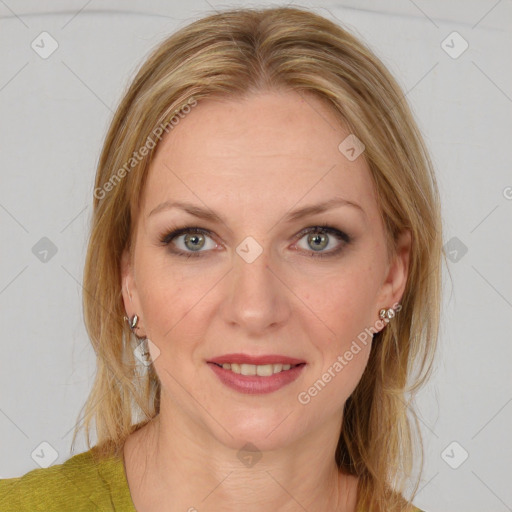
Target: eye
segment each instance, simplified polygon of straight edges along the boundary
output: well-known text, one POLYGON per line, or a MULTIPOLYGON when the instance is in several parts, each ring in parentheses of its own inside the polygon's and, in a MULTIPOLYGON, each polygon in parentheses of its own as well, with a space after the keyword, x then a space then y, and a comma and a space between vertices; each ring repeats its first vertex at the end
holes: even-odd
POLYGON ((208 248, 207 239, 211 239, 209 235, 209 231, 201 228, 193 227, 186 227, 173 230, 167 234, 164 235, 160 240, 163 245, 170 245, 172 253, 180 256, 189 257, 201 257, 202 249, 206 247, 206 250, 210 250, 214 248, 216 244, 208 248), (173 248, 173 244, 177 249, 173 248))
MULTIPOLYGON (((160 238, 160 243, 165 246, 169 246, 170 253, 188 258, 193 257, 202 257, 204 252, 208 252, 214 249, 218 245, 212 240, 210 231, 199 227, 185 227, 172 230, 160 238), (208 246, 208 240, 212 241, 208 246)), ((333 227, 326 225, 309 227, 301 231, 296 237, 300 241, 305 237, 307 246, 300 248, 312 257, 330 257, 339 254, 347 244, 351 243, 352 239, 349 235, 333 227), (335 239, 338 243, 330 250, 323 250, 333 245, 335 239)))
POLYGON ((346 245, 351 242, 351 237, 342 231, 327 225, 305 228, 298 236, 301 240, 305 238, 306 247, 301 247, 305 250, 311 252, 310 257, 327 257, 334 256, 340 253, 346 245), (333 245, 335 246, 329 250, 325 251, 323 250, 333 245), (338 244, 334 243, 333 239, 338 241, 338 244))

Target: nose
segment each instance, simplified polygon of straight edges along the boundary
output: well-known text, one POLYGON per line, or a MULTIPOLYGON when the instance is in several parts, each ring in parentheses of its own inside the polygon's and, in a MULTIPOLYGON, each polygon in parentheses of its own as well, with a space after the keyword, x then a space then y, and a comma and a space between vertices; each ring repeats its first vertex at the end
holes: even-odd
POLYGON ((232 325, 237 325, 245 335, 262 336, 268 335, 269 329, 273 332, 281 326, 285 324, 290 314, 290 293, 279 271, 280 267, 279 262, 272 258, 270 249, 262 244, 255 245, 253 240, 253 245, 238 247, 239 251, 233 253, 233 267, 227 279, 226 292, 226 297, 223 310, 226 321, 232 325), (254 254, 249 253, 255 250, 261 253, 253 260, 254 254), (243 252, 249 246, 249 251, 243 252))

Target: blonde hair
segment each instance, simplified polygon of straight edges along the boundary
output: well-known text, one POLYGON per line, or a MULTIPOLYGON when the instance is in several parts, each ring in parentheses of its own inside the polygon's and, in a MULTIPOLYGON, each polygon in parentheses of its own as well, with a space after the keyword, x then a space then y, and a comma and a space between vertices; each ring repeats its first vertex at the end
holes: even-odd
MULTIPOLYGON (((234 9, 205 17, 179 30, 158 46, 141 67, 119 105, 106 136, 96 174, 92 226, 85 265, 83 301, 85 324, 97 357, 97 375, 85 406, 84 425, 90 449, 91 422, 94 418, 98 441, 93 450, 98 459, 121 454, 126 437, 159 414, 160 382, 151 364, 143 373, 133 354, 133 339, 127 325, 121 291, 120 261, 124 249, 131 246, 133 229, 150 164, 158 145, 149 145, 164 126, 169 131, 171 118, 177 118, 185 106, 209 97, 235 98, 262 91, 295 91, 313 95, 329 105, 339 118, 365 145, 364 157, 371 171, 388 240, 388 251, 393 254, 396 238, 405 228, 412 234, 409 274, 399 314, 375 337, 369 360, 358 386, 345 404, 343 424, 335 457, 340 470, 359 477, 358 510, 405 510, 409 503, 401 496, 413 469, 414 453, 413 430, 407 411, 412 411, 421 447, 421 470, 423 466, 423 447, 417 418, 406 395, 413 396, 431 375, 439 326, 442 241, 439 193, 431 162, 419 131, 399 86, 376 56, 350 33, 323 17, 303 9, 283 7, 262 9, 234 9), (149 148, 143 158, 133 156, 144 145, 149 148)), ((413 495, 421 481, 418 475, 413 495)), ((80 428, 76 426, 73 443, 80 428)))

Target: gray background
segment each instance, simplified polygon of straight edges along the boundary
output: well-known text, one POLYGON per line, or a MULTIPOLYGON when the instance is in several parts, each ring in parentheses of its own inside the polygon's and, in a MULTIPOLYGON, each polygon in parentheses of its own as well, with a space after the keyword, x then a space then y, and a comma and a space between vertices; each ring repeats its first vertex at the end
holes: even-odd
MULTIPOLYGON (((0 361, 0 477, 16 477, 42 464, 61 463, 69 457, 73 427, 92 383, 96 362, 85 332, 81 308, 81 280, 90 218, 94 175, 102 141, 112 115, 129 80, 150 50, 177 28, 212 10, 239 5, 243 2, 225 4, 196 0, 183 4, 176 1, 28 1, 0 0, 0 138, 1 142, 0 199, 0 313, 2 354, 0 361), (51 39, 40 42, 44 30, 59 44, 57 50, 45 59, 30 46, 39 44, 38 52, 49 51, 51 39)), ((416 505, 428 511, 512 511, 511 469, 512 451, 511 313, 512 303, 512 239, 509 227, 512 207, 511 139, 512 117, 512 4, 511 0, 433 1, 349 1, 336 2, 320 1, 292 4, 310 8, 350 29, 369 44, 397 78, 411 104, 433 156, 443 200, 444 237, 451 258, 444 273, 444 302, 437 371, 417 400, 426 452, 425 472, 416 505)), ((86 450, 82 437, 77 452, 86 450)), ((271 5, 264 2, 246 6, 271 5)))

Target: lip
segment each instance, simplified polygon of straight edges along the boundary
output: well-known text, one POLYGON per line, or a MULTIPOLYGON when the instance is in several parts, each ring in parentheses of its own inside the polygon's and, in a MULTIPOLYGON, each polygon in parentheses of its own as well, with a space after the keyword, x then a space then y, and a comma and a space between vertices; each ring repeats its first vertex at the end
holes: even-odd
POLYGON ((274 364, 286 364, 295 365, 303 363, 307 361, 282 355, 272 355, 252 356, 247 354, 237 353, 227 354, 211 359, 206 362, 211 363, 222 364, 226 363, 249 364, 257 365, 274 364))
MULTIPOLYGON (((247 376, 225 369, 216 362, 211 361, 207 363, 212 370, 224 385, 240 393, 249 394, 265 394, 274 392, 282 388, 296 380, 301 374, 307 363, 299 361, 298 363, 283 363, 286 364, 296 364, 291 368, 266 377, 260 376, 247 376)), ((246 357, 238 359, 243 364, 256 364, 248 362, 246 357)), ((283 358, 278 361, 286 360, 297 360, 290 358, 283 358)), ((261 357, 255 359, 262 361, 261 357)), ((275 361, 275 356, 268 356, 274 358, 275 361)), ((237 362, 232 359, 231 362, 237 362)), ((267 365, 272 363, 263 363, 267 365)))

